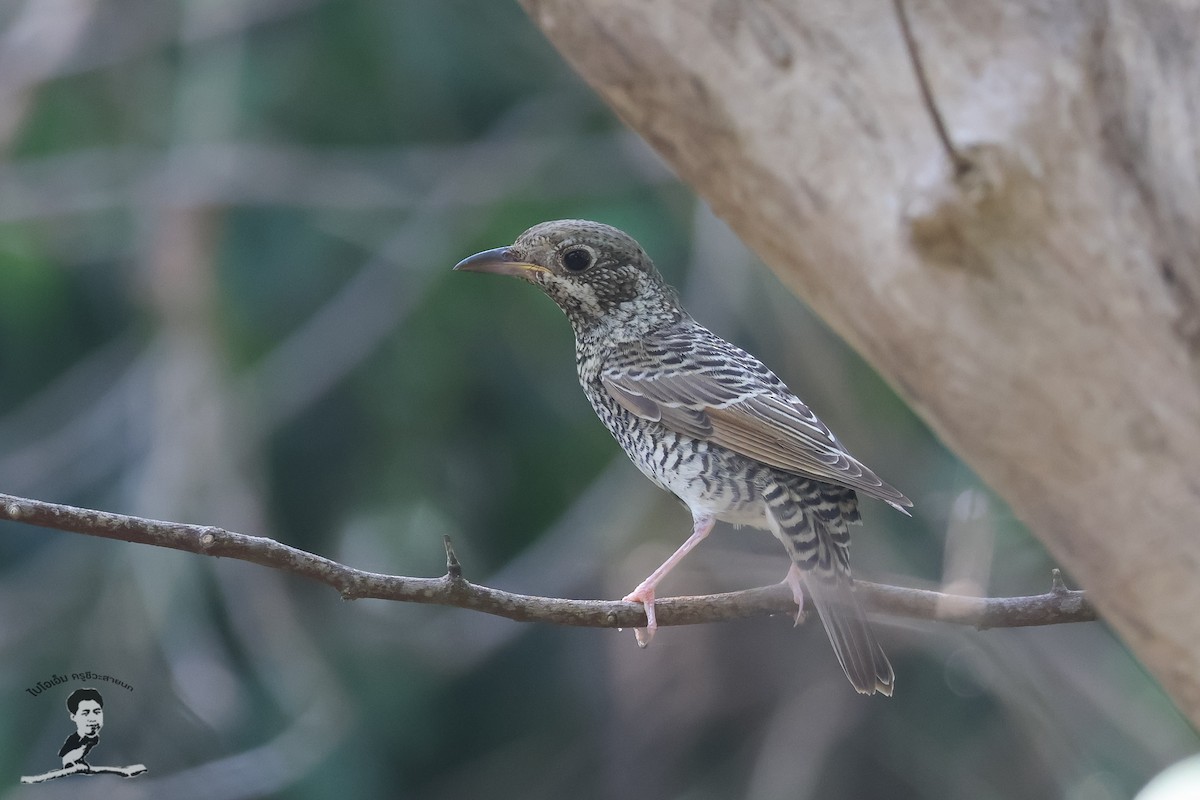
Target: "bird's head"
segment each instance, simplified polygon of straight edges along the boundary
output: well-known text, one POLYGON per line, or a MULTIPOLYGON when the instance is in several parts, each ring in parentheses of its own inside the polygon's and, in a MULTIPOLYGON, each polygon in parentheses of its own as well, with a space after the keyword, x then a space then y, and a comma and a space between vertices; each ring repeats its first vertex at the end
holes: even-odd
POLYGON ((460 262, 454 269, 507 275, 518 277, 539 287, 567 314, 578 336, 602 336, 634 339, 684 316, 674 292, 664 281, 641 246, 629 235, 611 226, 583 220, 562 220, 539 224, 524 232, 512 245, 481 252, 460 262))

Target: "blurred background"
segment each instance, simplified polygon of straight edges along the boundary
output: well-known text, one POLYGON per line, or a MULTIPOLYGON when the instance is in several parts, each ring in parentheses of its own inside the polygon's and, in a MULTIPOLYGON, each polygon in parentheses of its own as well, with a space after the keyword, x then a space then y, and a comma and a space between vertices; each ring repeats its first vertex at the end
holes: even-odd
MULTIPOLYGON (((853 353, 835 339, 575 77, 514 4, 460 0, 12 0, 0 4, 0 492, 265 535, 366 570, 427 577, 444 573, 443 534, 452 537, 469 580, 528 594, 616 599, 629 591, 689 533, 687 512, 640 476, 597 421, 576 384, 570 330, 553 303, 516 281, 449 272, 455 262, 546 219, 583 216, 623 227, 641 241, 702 323, 759 355, 808 401, 855 453, 917 502, 913 520, 868 500, 854 549, 856 574, 871 580, 997 596, 1046 591, 1054 563, 1016 520, 853 353)), ((776 618, 661 631, 649 650, 637 649, 632 633, 520 624, 461 610, 372 601, 344 602, 329 588, 242 563, 0 522, 0 798, 514 797, 531 798, 1124 798, 1200 744, 1195 733, 1103 624, 985 632, 889 619, 878 626, 899 678, 894 699, 859 698, 841 674, 820 626, 776 618), (62 702, 78 680, 37 692, 37 682, 89 670, 132 686, 91 681, 106 697, 106 725, 90 763, 149 766, 137 780, 75 777, 23 788, 17 778, 50 770, 72 726, 62 702)), ((727 591, 781 580, 788 562, 769 534, 722 527, 664 583, 663 594, 727 591)))

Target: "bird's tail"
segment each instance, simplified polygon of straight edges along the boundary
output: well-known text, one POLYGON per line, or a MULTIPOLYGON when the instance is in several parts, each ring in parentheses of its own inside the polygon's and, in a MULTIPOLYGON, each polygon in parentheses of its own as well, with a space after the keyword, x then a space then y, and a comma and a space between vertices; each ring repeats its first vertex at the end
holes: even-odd
POLYGON ((804 585, 816 608, 839 662, 857 692, 868 695, 878 692, 887 696, 892 696, 895 678, 892 667, 877 640, 870 624, 854 593, 852 584, 847 580, 831 580, 814 572, 805 573, 804 585))
POLYGON ((804 586, 813 601, 839 662, 857 692, 868 695, 879 693, 890 696, 894 686, 894 671, 878 642, 854 591, 848 560, 848 523, 859 521, 853 495, 843 496, 841 487, 829 486, 828 497, 822 496, 823 484, 806 481, 803 487, 770 486, 765 493, 772 530, 783 543, 803 576, 804 586), (797 490, 803 488, 802 497, 797 490))

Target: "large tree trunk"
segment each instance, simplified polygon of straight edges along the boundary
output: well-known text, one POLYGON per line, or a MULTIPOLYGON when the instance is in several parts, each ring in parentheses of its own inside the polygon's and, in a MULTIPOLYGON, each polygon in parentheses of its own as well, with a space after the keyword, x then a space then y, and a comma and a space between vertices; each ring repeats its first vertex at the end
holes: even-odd
POLYGON ((906 1, 915 48, 907 48, 897 7, 882 0, 790 2, 764 0, 522 0, 529 13, 572 64, 630 126, 642 134, 780 276, 885 375, 944 440, 992 485, 1090 593, 1100 611, 1196 725, 1200 723, 1200 415, 1200 60, 1196 43, 1200 7, 1186 2, 906 1), (922 98, 915 62, 927 75, 931 99, 922 98), (939 113, 948 133, 949 149, 935 132, 939 113))

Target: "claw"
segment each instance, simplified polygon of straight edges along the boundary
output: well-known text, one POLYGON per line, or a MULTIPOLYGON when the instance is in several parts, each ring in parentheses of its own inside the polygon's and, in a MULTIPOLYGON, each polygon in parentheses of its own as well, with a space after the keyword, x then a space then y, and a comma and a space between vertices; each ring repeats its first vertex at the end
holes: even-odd
POLYGON ((792 591, 793 599, 797 606, 797 611, 795 617, 795 626, 798 626, 804 622, 806 616, 804 609, 804 591, 801 573, 799 568, 794 562, 790 567, 784 581, 792 591))
POLYGON ((647 627, 635 629, 635 636, 639 647, 644 648, 648 646, 656 631, 657 627, 655 608, 655 589, 642 585, 622 599, 627 602, 639 602, 643 604, 647 619, 647 627))

